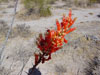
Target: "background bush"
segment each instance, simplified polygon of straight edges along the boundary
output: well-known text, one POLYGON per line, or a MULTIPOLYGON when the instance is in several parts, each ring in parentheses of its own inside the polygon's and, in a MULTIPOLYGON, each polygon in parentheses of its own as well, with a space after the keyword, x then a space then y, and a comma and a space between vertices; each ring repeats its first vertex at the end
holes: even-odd
POLYGON ((8 0, 0 0, 0 4, 2 2, 8 2, 8 0))
POLYGON ((50 6, 47 4, 52 3, 56 0, 52 1, 54 0, 22 0, 22 2, 24 5, 25 9, 27 9, 27 13, 28 15, 35 14, 41 16, 50 16, 51 15, 50 6))
POLYGON ((7 23, 5 21, 1 20, 0 21, 0 35, 2 36, 6 36, 9 29, 9 27, 7 23))
POLYGON ((10 37, 11 38, 13 38, 19 36, 23 38, 26 38, 31 37, 32 33, 30 29, 30 26, 26 26, 25 24, 19 24, 21 25, 16 25, 12 30, 10 37))
MULTIPOLYGON (((21 25, 17 25, 13 28, 12 29, 11 33, 9 37, 10 38, 14 38, 19 36, 23 38, 28 38, 32 36, 33 34, 33 32, 31 32, 30 27, 28 24, 27 26, 24 24, 19 24, 21 25)), ((0 20, 0 39, 6 37, 9 29, 10 28, 8 24, 4 21, 0 20)))
POLYGON ((100 0, 61 0, 66 2, 66 6, 70 7, 74 6, 81 7, 88 7, 94 5, 96 3, 100 2, 100 0))

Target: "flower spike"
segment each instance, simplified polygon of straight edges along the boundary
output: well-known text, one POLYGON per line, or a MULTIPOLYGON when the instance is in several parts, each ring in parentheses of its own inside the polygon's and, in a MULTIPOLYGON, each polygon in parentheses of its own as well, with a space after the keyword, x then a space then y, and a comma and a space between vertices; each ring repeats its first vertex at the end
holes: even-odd
POLYGON ((69 18, 71 18, 72 14, 72 9, 69 9, 69 18))
POLYGON ((74 18, 68 27, 69 28, 73 25, 77 18, 78 17, 74 18))
POLYGON ((76 27, 72 28, 71 27, 76 20, 76 18, 72 19, 71 16, 72 18, 72 11, 70 8, 68 16, 66 18, 66 15, 63 15, 62 22, 61 23, 57 20, 59 19, 56 19, 56 23, 57 29, 56 30, 52 30, 48 29, 43 37, 42 33, 41 35, 40 33, 39 36, 37 39, 36 44, 38 48, 39 48, 41 52, 38 54, 35 53, 34 55, 35 57, 35 66, 32 68, 36 68, 36 67, 40 62, 45 63, 45 61, 47 61, 51 59, 51 54, 57 51, 63 47, 63 43, 68 43, 68 42, 65 38, 65 36, 76 29, 76 27))
POLYGON ((64 38, 64 42, 67 43, 69 42, 64 38))
POLYGON ((57 30, 60 31, 61 29, 60 23, 59 22, 57 18, 56 20, 57 30))
POLYGON ((65 33, 67 34, 75 30, 77 28, 73 27, 75 28, 71 28, 65 33))

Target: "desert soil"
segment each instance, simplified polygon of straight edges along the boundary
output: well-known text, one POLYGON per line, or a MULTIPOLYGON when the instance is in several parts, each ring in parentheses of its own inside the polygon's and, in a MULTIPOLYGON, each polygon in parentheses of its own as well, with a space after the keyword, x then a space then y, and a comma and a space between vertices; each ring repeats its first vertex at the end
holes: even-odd
MULTIPOLYGON (((83 8, 73 9, 72 8, 73 18, 76 17, 78 18, 73 26, 74 27, 78 28, 73 32, 66 36, 67 41, 68 39, 68 44, 64 44, 64 47, 52 55, 52 59, 49 61, 43 64, 41 64, 36 68, 38 68, 35 73, 37 75, 87 75, 85 69, 88 68, 88 62, 92 62, 90 61, 97 57, 100 63, 100 17, 96 16, 99 15, 100 15, 100 7, 96 7, 94 8, 83 8)), ((38 35, 38 33, 44 33, 47 28, 56 28, 55 20, 58 19, 60 22, 62 18, 63 13, 64 14, 68 15, 68 8, 63 7, 61 8, 52 7, 51 9, 52 11, 52 16, 48 17, 43 17, 37 20, 31 19, 33 20, 19 20, 17 17, 14 22, 13 27, 17 25, 18 23, 19 25, 24 24, 28 25, 31 27, 31 31, 35 32, 33 36, 27 40, 20 37, 13 38, 8 40, 8 42, 3 52, 2 56, 4 56, 2 63, 0 66, 0 75, 18 75, 22 74, 23 75, 27 75, 27 73, 34 63, 34 52, 38 50, 35 43, 35 40, 38 35)), ((0 4, 0 20, 2 20, 4 21, 10 26, 13 15, 14 9, 14 3, 12 2, 8 2, 10 3, 6 3, 0 4)), ((0 44, 0 48, 1 48, 4 42, 1 42, 0 44)), ((19 11, 20 7, 18 4, 17 12, 19 11)), ((97 73, 96 71, 97 75, 100 75, 100 71, 97 73)), ((94 74, 94 69, 93 72, 94 74)), ((99 69, 100 70, 100 66, 99 69)))

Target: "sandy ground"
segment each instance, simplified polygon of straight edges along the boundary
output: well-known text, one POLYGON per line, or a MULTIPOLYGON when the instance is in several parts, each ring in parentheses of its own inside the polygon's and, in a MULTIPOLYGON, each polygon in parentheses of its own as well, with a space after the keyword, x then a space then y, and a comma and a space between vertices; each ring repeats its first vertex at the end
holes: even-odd
MULTIPOLYGON (((74 25, 73 26, 77 28, 77 29, 66 37, 69 41, 70 42, 66 45, 64 45, 64 48, 52 55, 52 60, 49 61, 44 64, 40 64, 39 66, 39 70, 37 70, 36 75, 87 75, 84 73, 84 69, 87 68, 87 63, 91 60, 89 59, 94 59, 94 57, 98 56, 99 59, 100 45, 100 18, 96 16, 99 15, 100 15, 100 7, 96 8, 81 8, 72 10, 73 14, 73 17, 77 17, 77 19, 74 25)), ((37 48, 35 44, 34 45, 35 39, 35 37, 38 35, 36 34, 33 36, 34 37, 27 40, 26 40, 22 38, 18 37, 11 39, 9 39, 6 47, 3 53, 4 57, 4 59, 1 66, 0 67, 0 75, 20 75, 22 67, 24 66, 24 68, 22 72, 22 75, 27 75, 28 70, 32 67, 32 64, 34 64, 34 58, 33 54, 36 50, 37 48)), ((32 31, 37 32, 35 33, 45 32, 46 29, 50 27, 56 27, 55 22, 55 21, 57 18, 60 22, 63 14, 64 12, 67 16, 68 14, 68 9, 62 8, 51 8, 52 12, 52 16, 44 18, 44 17, 41 18, 37 20, 32 20, 28 21, 20 20, 16 18, 15 22, 14 22, 13 26, 15 26, 18 24, 25 24, 30 26, 32 31)), ((3 20, 9 24, 10 26, 13 15, 13 9, 14 11, 13 5, 14 7, 13 3, 4 3, 0 5, 0 15, 2 15, 0 18, 0 20, 3 20), (9 6, 13 6, 11 7, 9 9, 9 6)), ((19 5, 17 9, 20 9, 20 7, 19 5)), ((96 74, 99 75, 100 75, 100 73, 96 74)), ((18 13, 19 10, 17 10, 18 13)), ((1 44, 0 48, 2 46, 1 44)))

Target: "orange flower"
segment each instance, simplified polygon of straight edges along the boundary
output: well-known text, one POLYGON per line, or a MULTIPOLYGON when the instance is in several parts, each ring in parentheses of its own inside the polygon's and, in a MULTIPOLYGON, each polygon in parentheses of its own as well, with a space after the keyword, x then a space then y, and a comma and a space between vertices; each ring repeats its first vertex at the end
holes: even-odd
POLYGON ((72 9, 69 9, 69 19, 71 19, 72 13, 72 9))
POLYGON ((35 65, 39 59, 40 57, 43 64, 46 60, 47 61, 51 59, 51 54, 55 52, 61 48, 62 48, 63 44, 64 43, 68 43, 68 41, 64 38, 65 36, 66 35, 75 30, 77 28, 73 27, 75 28, 71 28, 71 27, 75 21, 76 19, 75 17, 72 21, 71 15, 72 17, 72 11, 70 8, 69 13, 68 17, 67 18, 64 14, 63 16, 61 24, 58 20, 57 18, 56 21, 57 30, 48 30, 50 29, 47 30, 45 35, 44 38, 43 38, 42 34, 39 34, 39 39, 38 37, 36 44, 37 42, 37 47, 41 50, 42 54, 41 53, 38 55, 39 54, 35 54, 35 65), (49 56, 47 58, 44 56, 49 56), (41 56, 42 55, 42 58, 41 56))
POLYGON ((71 28, 65 33, 67 34, 75 30, 77 28, 73 27, 75 28, 71 28))
POLYGON ((59 23, 58 19, 56 19, 57 31, 60 31, 61 29, 60 23, 59 23))

